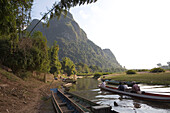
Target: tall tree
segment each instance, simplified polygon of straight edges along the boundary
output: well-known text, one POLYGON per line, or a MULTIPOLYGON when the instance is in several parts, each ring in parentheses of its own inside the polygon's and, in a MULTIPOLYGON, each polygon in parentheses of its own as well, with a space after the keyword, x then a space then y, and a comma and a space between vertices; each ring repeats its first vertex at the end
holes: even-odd
POLYGON ((75 64, 73 63, 74 62, 69 59, 71 58, 66 57, 64 58, 63 58, 61 62, 62 66, 62 67, 63 72, 67 73, 67 76, 69 76, 73 74, 76 74, 75 64))
POLYGON ((81 62, 77 64, 76 63, 76 68, 79 73, 89 73, 90 71, 90 70, 87 64, 85 64, 81 62))
POLYGON ((167 62, 167 63, 170 68, 170 62, 167 62))
POLYGON ((30 13, 31 9, 30 11, 33 1, 34 0, 1 0, 0 3, 0 18, 1 16, 0 21, 0 35, 7 35, 13 33, 15 33, 15 35, 18 28, 18 32, 22 27, 22 30, 26 21, 27 23, 30 16, 30 13))
POLYGON ((160 63, 158 63, 157 66, 161 67, 163 65, 160 63))
POLYGON ((49 60, 51 60, 50 67, 51 65, 50 73, 54 74, 57 73, 55 74, 60 74, 61 70, 61 64, 58 57, 59 47, 57 44, 57 42, 55 41, 53 46, 51 47, 50 51, 50 55, 51 59, 49 60))

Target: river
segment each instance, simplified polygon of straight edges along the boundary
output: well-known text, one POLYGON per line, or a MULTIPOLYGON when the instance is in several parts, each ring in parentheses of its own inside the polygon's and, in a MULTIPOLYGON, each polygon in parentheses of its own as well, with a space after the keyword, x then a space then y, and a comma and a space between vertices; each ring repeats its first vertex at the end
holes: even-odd
MULTIPOLYGON (((90 100, 99 104, 109 105, 112 106, 112 110, 119 111, 117 112, 124 113, 170 113, 170 103, 153 102, 145 101, 134 98, 132 98, 128 96, 124 96, 116 94, 111 93, 106 91, 102 91, 97 87, 100 82, 100 81, 94 79, 84 78, 83 79, 79 79, 77 80, 77 84, 75 84, 71 87, 70 91, 86 98, 90 100), (114 102, 115 102, 120 106, 114 106, 114 102)), ((170 87, 166 87, 162 85, 147 85, 141 84, 139 85, 142 91, 152 92, 157 93, 168 95, 170 95, 170 87)))

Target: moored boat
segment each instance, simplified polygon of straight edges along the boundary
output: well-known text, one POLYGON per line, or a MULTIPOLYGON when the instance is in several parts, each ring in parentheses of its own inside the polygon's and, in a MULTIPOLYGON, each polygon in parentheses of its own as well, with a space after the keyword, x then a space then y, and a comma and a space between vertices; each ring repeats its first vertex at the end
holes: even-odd
POLYGON ((82 109, 74 102, 66 96, 64 95, 65 94, 58 89, 56 87, 55 89, 51 89, 52 97, 52 101, 56 112, 59 113, 84 113, 86 112, 82 109))
POLYGON ((70 83, 76 83, 76 80, 75 80, 68 78, 67 79, 63 79, 63 82, 70 83))
MULTIPOLYGON (((111 80, 106 83, 108 84, 115 85, 119 85, 120 82, 124 82, 126 84, 130 87, 134 86, 133 85, 133 82, 129 81, 121 81, 111 80)), ((134 83, 139 84, 141 82, 136 82, 134 83)))
POLYGON ((52 101, 56 112, 59 113, 117 113, 116 111, 112 111, 110 106, 106 105, 100 105, 92 102, 88 100, 71 93, 67 92, 66 94, 59 90, 60 89, 54 88, 56 89, 51 89, 52 97, 52 101), (75 99, 70 99, 70 98, 74 98, 75 99))
POLYGON ((70 98, 74 101, 85 111, 89 113, 119 113, 117 111, 111 110, 111 107, 107 105, 101 105, 91 101, 88 99, 84 97, 83 97, 71 92, 66 92, 67 96, 68 94, 70 98))
POLYGON ((127 92, 125 91, 121 91, 114 87, 108 86, 102 87, 100 86, 101 89, 115 93, 121 94, 137 98, 144 100, 151 101, 155 101, 166 102, 170 102, 170 95, 165 95, 159 94, 149 93, 145 92, 140 94, 136 93, 127 92))

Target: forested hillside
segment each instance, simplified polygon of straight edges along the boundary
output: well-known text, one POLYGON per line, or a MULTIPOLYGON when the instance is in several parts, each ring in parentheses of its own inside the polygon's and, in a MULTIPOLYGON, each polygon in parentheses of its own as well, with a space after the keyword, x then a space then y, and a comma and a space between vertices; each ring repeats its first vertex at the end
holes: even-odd
MULTIPOLYGON (((65 17, 62 15, 58 21, 57 17, 50 20, 49 23, 49 27, 45 26, 44 26, 42 22, 36 27, 34 31, 39 31, 43 33, 46 37, 48 42, 46 43, 50 46, 53 45, 54 41, 57 41, 57 43, 59 46, 59 57, 60 61, 63 57, 69 57, 74 63, 78 63, 82 62, 90 66, 90 65, 94 65, 98 66, 103 69, 110 70, 121 70, 122 68, 120 64, 117 61, 115 57, 112 52, 108 49, 105 49, 103 50, 98 46, 88 39, 86 34, 79 26, 75 21, 72 16, 71 13, 68 12, 67 16, 65 17)), ((39 20, 35 19, 36 20, 33 20, 30 26, 28 26, 27 30, 30 31, 33 27, 39 20)))

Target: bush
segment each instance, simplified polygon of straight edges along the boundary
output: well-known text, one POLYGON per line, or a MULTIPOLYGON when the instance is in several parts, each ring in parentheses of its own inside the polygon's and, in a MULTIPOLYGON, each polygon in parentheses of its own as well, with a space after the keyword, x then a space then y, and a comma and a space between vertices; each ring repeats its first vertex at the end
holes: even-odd
POLYGON ((149 71, 152 73, 156 73, 165 72, 165 70, 161 68, 154 68, 149 71))
POLYGON ((108 75, 112 73, 110 72, 104 72, 101 74, 106 75, 108 75))
POLYGON ((130 70, 126 71, 126 74, 136 74, 136 71, 134 70, 130 70))
POLYGON ((95 73, 93 78, 98 79, 101 75, 102 77, 102 73, 95 73))
POLYGON ((23 78, 21 79, 25 80, 31 77, 32 75, 33 74, 29 71, 21 71, 17 73, 18 77, 23 78))

